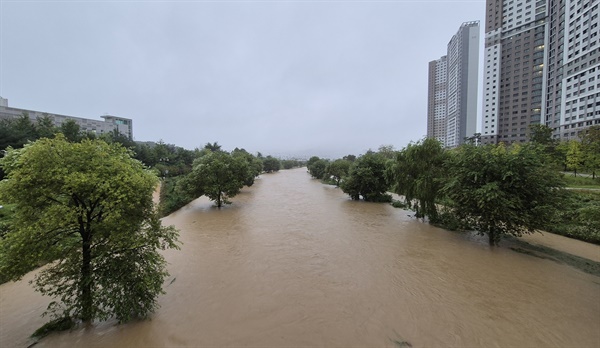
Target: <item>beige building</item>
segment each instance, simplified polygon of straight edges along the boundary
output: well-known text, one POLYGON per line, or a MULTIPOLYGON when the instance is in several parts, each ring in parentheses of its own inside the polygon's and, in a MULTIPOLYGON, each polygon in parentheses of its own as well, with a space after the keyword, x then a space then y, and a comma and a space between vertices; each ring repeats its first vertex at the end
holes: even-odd
POLYGON ((38 118, 49 117, 53 122, 56 127, 60 127, 62 123, 68 120, 73 120, 79 125, 81 130, 85 132, 91 132, 99 135, 111 132, 115 130, 133 140, 132 123, 132 119, 125 118, 109 115, 100 116, 105 120, 97 120, 78 117, 31 110, 11 107, 8 106, 8 100, 0 97, 0 119, 12 119, 27 115, 34 123, 38 118))

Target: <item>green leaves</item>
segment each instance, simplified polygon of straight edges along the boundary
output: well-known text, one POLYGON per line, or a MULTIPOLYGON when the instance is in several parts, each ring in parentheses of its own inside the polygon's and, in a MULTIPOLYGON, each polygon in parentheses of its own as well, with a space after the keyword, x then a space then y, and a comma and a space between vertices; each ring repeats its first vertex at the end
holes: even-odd
POLYGON ((450 199, 449 206, 454 214, 482 234, 488 233, 490 244, 497 244, 503 234, 519 236, 525 233, 530 233, 539 228, 543 228, 550 219, 558 202, 558 194, 563 185, 558 173, 545 167, 537 147, 531 146, 522 146, 506 149, 503 145, 493 146, 482 146, 464 145, 451 155, 448 163, 449 179, 442 191, 450 199))
POLYGON ((156 297, 162 292, 161 285, 166 275, 165 262, 156 249, 177 248, 177 232, 173 227, 162 227, 152 204, 152 195, 158 179, 143 167, 139 161, 132 159, 129 151, 117 144, 108 144, 99 140, 84 140, 80 143, 69 143, 61 134, 54 139, 42 139, 19 150, 10 150, 0 163, 8 175, 0 184, 0 200, 14 204, 15 213, 11 221, 11 230, 0 243, 1 252, 0 272, 4 278, 17 279, 36 265, 51 262, 49 266, 39 272, 34 282, 37 290, 44 294, 61 300, 49 306, 48 311, 56 317, 70 317, 84 320, 103 319, 115 316, 120 320, 146 316, 156 308, 156 297))
POLYGON ((236 195, 244 185, 248 177, 249 169, 248 162, 242 157, 234 156, 222 151, 208 153, 196 160, 192 171, 185 180, 185 189, 188 194, 196 197, 205 195, 215 202, 217 207, 232 203, 227 199, 236 195))
POLYGON ((393 191, 399 195, 403 195, 408 206, 414 208, 418 218, 425 218, 426 216, 435 221, 438 214, 436 204, 440 191, 443 186, 445 178, 445 162, 447 154, 438 141, 431 138, 427 138, 415 144, 410 144, 398 153, 393 161, 389 163, 386 173, 386 177, 391 184, 393 191))

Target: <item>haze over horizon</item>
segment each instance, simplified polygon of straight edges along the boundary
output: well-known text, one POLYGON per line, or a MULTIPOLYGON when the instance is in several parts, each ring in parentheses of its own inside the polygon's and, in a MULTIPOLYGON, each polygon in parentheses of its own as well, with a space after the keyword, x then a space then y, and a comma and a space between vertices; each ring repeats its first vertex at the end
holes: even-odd
POLYGON ((22 1, 0 0, 0 94, 13 107, 95 119, 107 114, 133 119, 134 139, 140 141, 162 141, 190 149, 217 141, 226 151, 237 147, 282 157, 319 155, 334 158, 350 154, 358 155, 383 144, 401 148, 426 136, 428 62, 446 54, 446 44, 464 22, 484 19, 485 1, 158 1, 22 1))

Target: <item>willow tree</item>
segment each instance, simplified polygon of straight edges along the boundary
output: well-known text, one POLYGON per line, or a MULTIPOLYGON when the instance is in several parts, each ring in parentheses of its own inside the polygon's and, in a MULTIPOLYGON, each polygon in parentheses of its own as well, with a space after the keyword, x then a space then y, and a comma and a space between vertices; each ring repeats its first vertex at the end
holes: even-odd
POLYGON ((520 236, 545 227, 551 221, 560 198, 561 189, 564 184, 558 173, 547 168, 543 162, 543 156, 535 146, 515 146, 508 148, 502 145, 475 146, 471 145, 463 145, 457 151, 450 154, 449 179, 443 190, 451 200, 452 211, 458 219, 482 234, 488 235, 490 245, 497 245, 503 235, 520 236))
POLYGON ((428 217, 434 222, 437 218, 438 214, 436 202, 444 185, 445 173, 445 162, 447 155, 440 142, 432 138, 427 138, 414 144, 410 144, 397 154, 394 161, 390 162, 386 171, 386 175, 392 186, 393 192, 404 196, 406 202, 410 208, 414 209, 417 218, 423 218, 428 217))
POLYGON ((162 285, 167 274, 165 260, 157 250, 177 247, 177 231, 172 227, 163 227, 154 210, 152 196, 157 180, 156 176, 146 170, 139 161, 132 159, 130 152, 119 145, 111 145, 99 140, 84 140, 80 143, 70 143, 61 134, 54 139, 42 139, 27 145, 22 149, 10 149, 0 163, 7 174, 7 178, 0 182, 0 201, 14 204, 14 213, 10 231, 0 242, 0 274, 8 279, 17 280, 30 270, 43 263, 50 263, 38 273, 33 282, 37 291, 57 299, 48 306, 46 313, 58 318, 88 322, 116 317, 120 322, 147 316, 157 308, 157 296, 162 293, 162 285))

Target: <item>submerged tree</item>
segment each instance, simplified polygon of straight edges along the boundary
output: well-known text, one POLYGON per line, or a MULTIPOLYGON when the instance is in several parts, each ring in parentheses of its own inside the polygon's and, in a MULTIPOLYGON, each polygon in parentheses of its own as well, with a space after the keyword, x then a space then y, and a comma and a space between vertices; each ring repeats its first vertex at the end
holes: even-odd
POLYGON ((118 145, 111 145, 99 140, 84 140, 80 143, 70 143, 61 134, 54 139, 41 139, 20 149, 10 149, 0 163, 7 174, 7 179, 0 182, 0 199, 15 206, 11 230, 0 243, 0 272, 2 276, 14 280, 41 263, 50 262, 34 279, 35 289, 43 294, 60 299, 49 304, 47 312, 58 318, 68 318, 88 322, 116 317, 120 322, 139 317, 145 317, 157 308, 157 296, 162 293, 162 284, 167 275, 166 264, 158 249, 177 248, 177 231, 172 227, 162 227, 154 208, 151 197, 158 180, 140 162, 131 158, 130 152, 118 145))
POLYGON ((394 192, 405 197, 406 202, 408 206, 415 209, 417 218, 423 218, 427 216, 435 222, 438 214, 436 204, 440 192, 444 185, 446 152, 439 141, 431 138, 427 138, 415 144, 410 144, 396 155, 395 159, 388 167, 386 174, 394 192))
POLYGON ((349 160, 338 159, 330 163, 329 163, 325 171, 325 174, 330 177, 336 182, 336 186, 340 186, 342 179, 349 174, 349 171, 352 164, 349 160))
POLYGON ((362 197, 366 201, 380 202, 387 201, 391 201, 391 197, 386 193, 389 187, 388 183, 385 176, 386 160, 381 154, 370 151, 359 157, 350 169, 349 174, 341 184, 340 188, 354 200, 358 200, 362 197))
POLYGON ((238 194, 246 181, 248 177, 248 163, 243 157, 235 157, 224 151, 218 151, 209 153, 197 159, 195 162, 191 173, 187 176, 182 184, 189 195, 196 197, 205 195, 210 199, 214 201, 219 209, 224 204, 228 204, 232 203, 228 199, 238 194))
POLYGON ((490 245, 497 245, 503 235, 520 236, 526 233, 532 233, 537 229, 542 228, 550 221, 564 185, 558 173, 545 167, 540 154, 536 147, 530 146, 507 148, 502 145, 475 146, 471 145, 462 145, 457 152, 452 153, 449 168, 449 180, 443 190, 451 200, 452 210, 456 217, 482 234, 488 234, 490 245))

